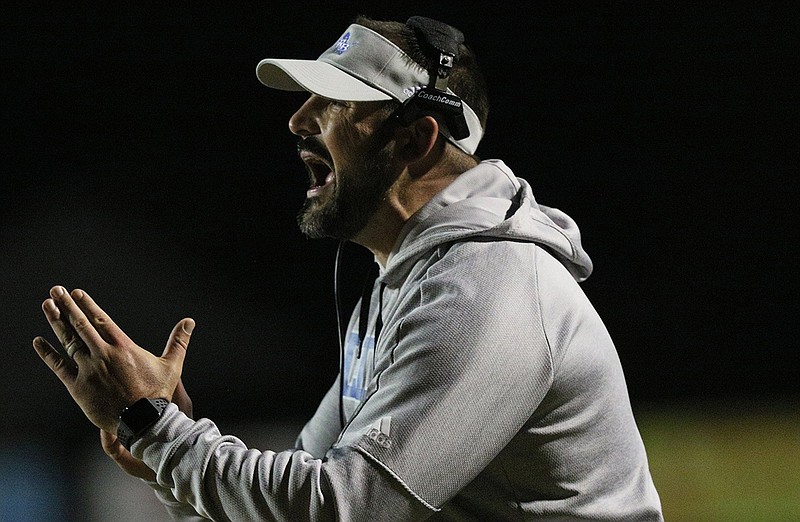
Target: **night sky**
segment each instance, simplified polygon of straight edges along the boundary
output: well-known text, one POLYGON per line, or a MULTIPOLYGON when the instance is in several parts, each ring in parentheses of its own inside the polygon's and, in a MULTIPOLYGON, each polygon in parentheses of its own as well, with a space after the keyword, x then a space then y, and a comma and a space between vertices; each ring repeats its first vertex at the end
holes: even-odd
MULTIPOLYGON (((333 284, 336 241, 304 239, 294 223, 308 184, 286 121, 305 95, 267 90, 255 78, 256 62, 265 57, 314 58, 336 40, 357 12, 401 21, 414 14, 436 17, 461 28, 487 74, 492 104, 487 134, 477 153, 484 158, 499 158, 532 184, 538 202, 567 211, 578 223, 596 271, 583 287, 611 331, 624 366, 634 406, 703 400, 750 403, 798 397, 796 242, 797 146, 788 133, 798 122, 797 80, 789 73, 800 47, 789 13, 753 6, 655 8, 637 3, 591 3, 531 8, 530 14, 486 4, 372 2, 359 11, 349 3, 292 3, 292 9, 265 2, 261 8, 206 8, 190 3, 150 10, 135 4, 82 8, 46 5, 4 9, 2 20, 2 176, 0 180, 0 283, 5 297, 0 332, 4 355, 0 420, 5 438, 59 429, 65 437, 93 434, 93 429, 30 346, 34 335, 55 339, 39 308, 52 284, 84 288, 138 344, 159 354, 173 325, 187 315, 198 321, 183 373, 198 416, 234 421, 308 417, 337 372, 338 356, 333 284)), ((345 259, 345 300, 349 302, 371 257, 352 244, 345 259)))

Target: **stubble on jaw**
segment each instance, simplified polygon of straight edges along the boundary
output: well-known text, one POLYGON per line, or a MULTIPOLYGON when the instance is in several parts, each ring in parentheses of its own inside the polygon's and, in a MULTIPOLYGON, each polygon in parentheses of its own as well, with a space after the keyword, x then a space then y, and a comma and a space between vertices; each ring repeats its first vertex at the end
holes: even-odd
MULTIPOLYGON (((363 151, 357 157, 357 162, 341 168, 335 174, 335 179, 327 194, 307 199, 298 216, 298 224, 301 231, 308 237, 314 239, 326 237, 345 240, 352 240, 368 223, 386 197, 397 176, 391 172, 390 153, 387 146, 388 142, 386 132, 376 132, 369 137, 363 151)), ((329 157, 328 151, 324 150, 315 150, 320 156, 329 157)), ((322 147, 321 143, 315 140, 311 147, 322 147)))

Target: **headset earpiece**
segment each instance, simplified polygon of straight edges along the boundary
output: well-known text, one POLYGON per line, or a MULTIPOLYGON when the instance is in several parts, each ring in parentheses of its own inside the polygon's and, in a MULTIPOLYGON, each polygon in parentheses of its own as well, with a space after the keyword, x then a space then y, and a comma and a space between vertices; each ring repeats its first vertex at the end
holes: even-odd
POLYGON ((470 133, 464 114, 462 100, 457 96, 447 91, 448 76, 458 57, 458 47, 464 40, 463 34, 458 29, 438 21, 415 15, 407 20, 406 25, 415 31, 421 47, 428 54, 432 64, 429 70, 430 80, 429 85, 421 89, 403 103, 396 114, 402 124, 407 124, 422 116, 428 115, 441 118, 453 139, 460 140, 469 137, 470 133))

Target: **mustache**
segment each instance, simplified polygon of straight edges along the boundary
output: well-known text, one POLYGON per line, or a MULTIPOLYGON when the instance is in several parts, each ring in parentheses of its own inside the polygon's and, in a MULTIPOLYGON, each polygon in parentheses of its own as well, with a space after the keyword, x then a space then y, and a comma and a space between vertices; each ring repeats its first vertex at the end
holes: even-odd
POLYGON ((326 160, 331 164, 333 163, 332 158, 330 154, 320 140, 317 137, 311 136, 299 138, 297 145, 297 151, 298 155, 303 152, 307 152, 318 156, 326 160))

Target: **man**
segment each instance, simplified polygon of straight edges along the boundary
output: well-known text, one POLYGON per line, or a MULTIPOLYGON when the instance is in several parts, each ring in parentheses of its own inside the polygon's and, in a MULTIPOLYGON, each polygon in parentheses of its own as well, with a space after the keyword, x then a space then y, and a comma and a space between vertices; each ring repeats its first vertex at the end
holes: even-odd
POLYGON ((83 291, 54 288, 42 308, 71 361, 40 337, 33 341, 37 352, 59 377, 90 420, 100 427, 104 449, 124 470, 149 482, 175 518, 229 520, 662 520, 659 501, 649 473, 645 451, 632 414, 623 374, 613 343, 595 311, 577 284, 592 272, 575 223, 563 212, 537 204, 528 185, 499 160, 480 162, 474 154, 483 133, 488 109, 484 85, 473 56, 457 30, 429 19, 413 17, 405 24, 359 18, 317 61, 263 60, 256 71, 261 82, 276 89, 309 91, 310 97, 289 120, 290 130, 300 137, 298 153, 309 169, 310 187, 299 219, 302 230, 311 237, 329 236, 358 243, 373 252, 380 274, 354 310, 343 339, 341 373, 299 436, 296 448, 278 453, 249 450, 237 438, 221 435, 209 419, 191 420, 190 403, 180 382, 181 367, 194 323, 190 318, 178 322, 160 359, 135 345, 83 291))

